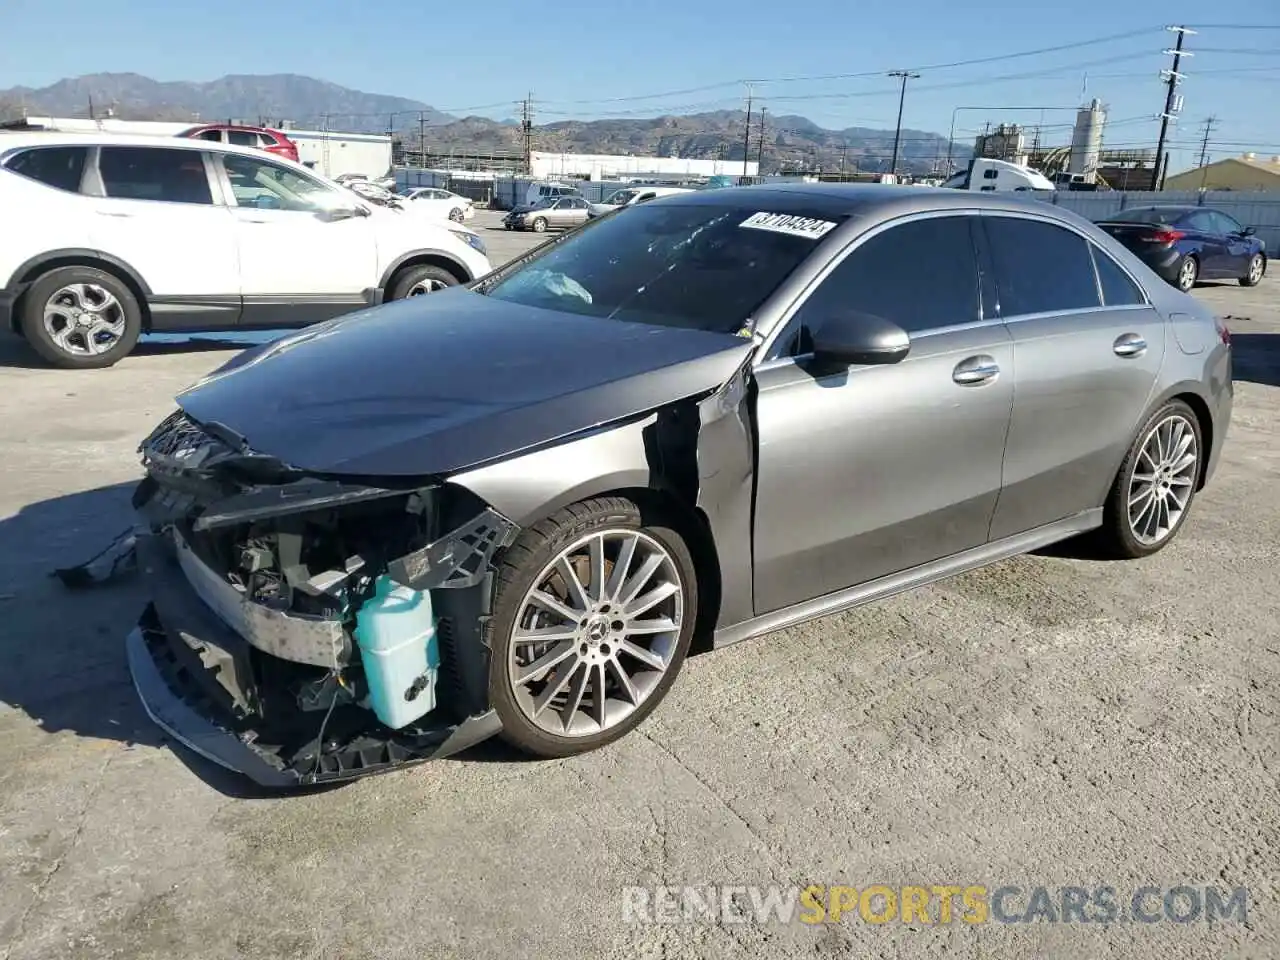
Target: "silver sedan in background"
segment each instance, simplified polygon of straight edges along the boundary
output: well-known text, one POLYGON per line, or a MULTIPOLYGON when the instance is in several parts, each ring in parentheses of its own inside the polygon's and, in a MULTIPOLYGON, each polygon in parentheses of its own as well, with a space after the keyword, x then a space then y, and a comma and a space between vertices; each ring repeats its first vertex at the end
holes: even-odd
POLYGON ((503 222, 505 228, 509 230, 530 230, 541 233, 551 229, 563 230, 578 226, 586 222, 589 216, 588 202, 579 197, 546 198, 531 207, 518 207, 510 212, 503 222))

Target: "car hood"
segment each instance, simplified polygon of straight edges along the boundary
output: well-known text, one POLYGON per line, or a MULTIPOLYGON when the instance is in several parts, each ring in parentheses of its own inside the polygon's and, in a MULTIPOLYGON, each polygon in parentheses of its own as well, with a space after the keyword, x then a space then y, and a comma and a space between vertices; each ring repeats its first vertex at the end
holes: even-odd
POLYGON ((654 409, 666 403, 712 390, 731 377, 751 351, 751 342, 734 335, 600 319, 510 304, 459 287, 340 317, 244 352, 177 397, 180 407, 199 423, 215 422, 244 438, 249 448, 311 473, 390 477, 443 476, 654 409))

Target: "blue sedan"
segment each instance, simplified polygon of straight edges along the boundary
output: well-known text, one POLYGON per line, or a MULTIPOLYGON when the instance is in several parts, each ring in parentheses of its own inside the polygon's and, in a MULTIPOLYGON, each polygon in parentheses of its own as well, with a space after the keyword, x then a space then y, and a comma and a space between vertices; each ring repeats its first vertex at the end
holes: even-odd
POLYGON ((1245 227, 1222 211, 1196 206, 1155 206, 1124 210, 1099 222, 1098 226, 1116 238, 1168 282, 1184 291, 1190 291, 1200 279, 1236 279, 1243 286, 1256 286, 1265 274, 1267 263, 1265 244, 1250 227, 1245 227))

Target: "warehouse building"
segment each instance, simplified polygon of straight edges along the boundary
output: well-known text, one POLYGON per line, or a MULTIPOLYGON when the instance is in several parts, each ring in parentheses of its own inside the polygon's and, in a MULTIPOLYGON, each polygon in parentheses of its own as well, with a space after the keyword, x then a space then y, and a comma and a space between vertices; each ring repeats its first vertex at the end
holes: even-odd
POLYGON ((1239 157, 1229 158, 1211 163, 1199 168, 1168 176, 1165 181, 1164 189, 1171 191, 1202 190, 1263 191, 1280 191, 1280 156, 1261 158, 1252 153, 1247 153, 1239 157))

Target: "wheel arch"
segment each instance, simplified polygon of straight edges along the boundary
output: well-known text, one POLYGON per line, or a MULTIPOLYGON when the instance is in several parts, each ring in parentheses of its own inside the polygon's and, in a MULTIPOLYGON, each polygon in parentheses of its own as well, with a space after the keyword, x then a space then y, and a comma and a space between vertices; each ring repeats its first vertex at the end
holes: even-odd
POLYGON ((1180 401, 1186 403, 1195 415, 1201 432, 1202 452, 1200 459, 1196 488, 1197 492, 1203 488, 1207 480, 1208 470, 1216 434, 1212 404, 1203 394, 1201 385, 1189 381, 1184 381, 1171 386, 1157 396, 1145 412, 1141 422, 1145 423, 1159 408, 1172 401, 1180 401))
POLYGON ((15 271, 7 287, 15 295, 10 326, 17 331, 27 289, 43 274, 62 267, 81 266, 102 270, 112 275, 130 289, 137 301, 142 314, 143 331, 149 331, 151 327, 150 301, 151 289, 136 269, 124 261, 108 253, 87 248, 63 248, 43 253, 27 260, 15 271))
POLYGON ((404 254, 392 262, 383 273, 378 288, 384 299, 394 280, 401 272, 411 267, 427 265, 440 267, 455 276, 460 283, 468 283, 474 278, 464 264, 444 251, 433 249, 421 249, 404 254))

